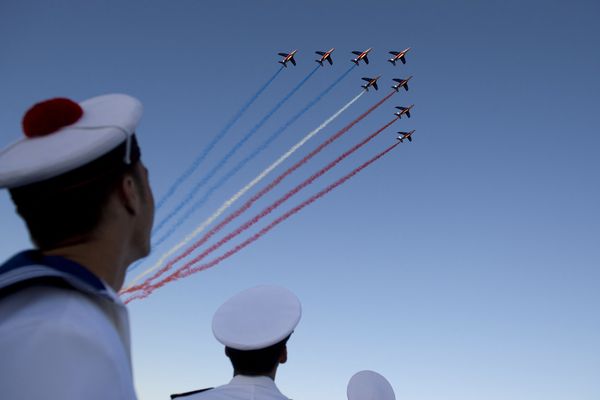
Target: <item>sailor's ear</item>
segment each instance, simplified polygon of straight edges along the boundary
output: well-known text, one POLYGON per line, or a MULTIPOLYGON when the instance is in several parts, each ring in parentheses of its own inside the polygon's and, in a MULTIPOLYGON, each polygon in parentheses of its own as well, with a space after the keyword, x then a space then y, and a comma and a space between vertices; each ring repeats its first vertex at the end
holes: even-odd
POLYGON ((284 346, 280 355, 279 359, 279 363, 282 364, 286 363, 287 359, 287 346, 284 346))

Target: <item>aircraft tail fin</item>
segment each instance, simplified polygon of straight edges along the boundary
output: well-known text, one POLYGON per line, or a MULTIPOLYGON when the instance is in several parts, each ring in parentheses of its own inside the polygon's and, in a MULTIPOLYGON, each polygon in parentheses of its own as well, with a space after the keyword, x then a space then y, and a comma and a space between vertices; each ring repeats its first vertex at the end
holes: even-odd
POLYGON ((408 118, 412 117, 410 115, 410 111, 408 110, 407 109, 406 114, 408 118))
POLYGON ((285 67, 287 67, 286 63, 282 61, 279 61, 277 62, 281 64, 285 67))
POLYGON ((355 59, 350 60, 357 65, 358 65, 358 61, 359 60, 355 59))
POLYGON ((315 62, 317 62, 321 65, 319 66, 323 66, 323 62, 320 60, 315 60, 315 62))
POLYGON ((388 62, 392 63, 395 67, 396 64, 394 59, 393 59, 388 59, 388 62))
POLYGON ((412 138, 410 135, 407 139, 411 142, 412 142, 412 138))

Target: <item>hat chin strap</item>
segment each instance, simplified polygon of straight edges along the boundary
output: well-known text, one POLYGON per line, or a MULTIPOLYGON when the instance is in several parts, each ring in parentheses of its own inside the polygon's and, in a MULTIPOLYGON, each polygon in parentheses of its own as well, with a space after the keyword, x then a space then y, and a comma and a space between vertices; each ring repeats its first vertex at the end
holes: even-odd
POLYGON ((120 126, 114 125, 102 125, 104 126, 84 127, 78 127, 78 129, 86 129, 93 130, 97 129, 114 128, 120 131, 125 134, 126 148, 125 155, 123 160, 126 165, 131 165, 131 155, 132 139, 133 133, 130 134, 127 130, 120 126))

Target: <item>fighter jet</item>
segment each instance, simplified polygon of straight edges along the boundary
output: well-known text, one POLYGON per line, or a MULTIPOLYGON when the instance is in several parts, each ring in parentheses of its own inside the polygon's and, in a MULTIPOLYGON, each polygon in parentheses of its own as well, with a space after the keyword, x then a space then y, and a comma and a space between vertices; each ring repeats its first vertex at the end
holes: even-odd
POLYGON ((358 66, 359 65, 359 61, 363 59, 366 64, 369 64, 369 61, 367 57, 368 53, 372 50, 372 48, 368 48, 368 49, 362 52, 358 51, 352 51, 353 55, 354 54, 358 56, 356 58, 351 60, 353 62, 358 66))
POLYGON ((392 51, 388 52, 393 55, 393 57, 387 60, 390 62, 394 65, 396 65, 396 62, 399 58, 403 64, 406 64, 405 56, 406 54, 411 48, 410 47, 400 52, 392 51))
POLYGON ((399 112, 395 112, 394 115, 401 119, 402 115, 405 114, 406 114, 409 119, 410 117, 410 111, 414 106, 414 104, 408 107, 404 107, 398 106, 394 108, 401 110, 399 112))
POLYGON ((401 135, 396 139, 398 140, 402 143, 404 139, 408 139, 410 143, 411 141, 412 143, 412 135, 415 131, 416 130, 412 130, 409 132, 404 132, 402 131, 396 132, 401 135))
POLYGON ((322 66, 323 66, 323 62, 326 60, 332 65, 333 61, 332 63, 331 53, 336 49, 334 48, 332 48, 326 52, 318 51, 314 52, 317 54, 323 56, 319 59, 315 60, 317 62, 322 66))
POLYGON ((400 87, 404 87, 405 90, 408 91, 408 84, 407 86, 408 81, 413 77, 411 75, 409 78, 403 79, 394 78, 393 81, 397 82, 397 84, 391 87, 394 89, 398 92, 400 88, 400 87))
POLYGON ((277 62, 283 65, 285 67, 287 67, 287 62, 289 61, 295 66, 296 66, 296 62, 295 61, 294 56, 298 50, 295 50, 290 53, 279 53, 277 54, 283 57, 284 57, 283 60, 277 62))
POLYGON ((371 86, 375 88, 375 90, 378 90, 377 81, 381 76, 381 75, 378 76, 374 78, 364 77, 361 79, 368 82, 367 83, 366 85, 361 85, 361 87, 368 91, 368 88, 371 86))

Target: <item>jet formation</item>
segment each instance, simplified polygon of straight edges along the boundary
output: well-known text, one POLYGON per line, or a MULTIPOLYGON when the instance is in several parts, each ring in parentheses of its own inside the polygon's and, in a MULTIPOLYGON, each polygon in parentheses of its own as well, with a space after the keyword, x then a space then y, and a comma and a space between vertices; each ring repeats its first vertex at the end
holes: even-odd
MULTIPOLYGON (((409 47, 401 51, 390 51, 393 57, 386 60, 395 66, 397 61, 400 60, 402 64, 406 64, 406 54, 412 49, 409 47)), ((369 64, 368 54, 372 51, 372 47, 362 51, 351 51, 357 57, 350 60, 358 66, 361 60, 366 64, 369 64)), ((331 54, 335 49, 334 47, 327 51, 315 51, 315 53, 321 57, 315 60, 322 67, 326 61, 331 65, 333 65, 331 54)), ((294 50, 288 53, 281 52, 277 54, 284 58, 278 62, 287 68, 287 62, 291 62, 296 67, 296 62, 294 57, 298 50, 294 50)), ((408 92, 408 82, 413 76, 406 78, 392 78, 395 83, 391 88, 398 92, 403 88, 408 92)), ((378 91, 377 81, 381 78, 381 74, 373 78, 369 77, 361 77, 367 83, 361 86, 366 92, 371 87, 378 91)), ((414 106, 414 104, 407 107, 398 106, 394 107, 400 111, 394 113, 400 120, 404 114, 409 118, 411 117, 410 111, 414 106)), ((397 139, 401 143, 406 139, 412 143, 412 136, 415 130, 408 131, 410 132, 399 131, 397 139)))

